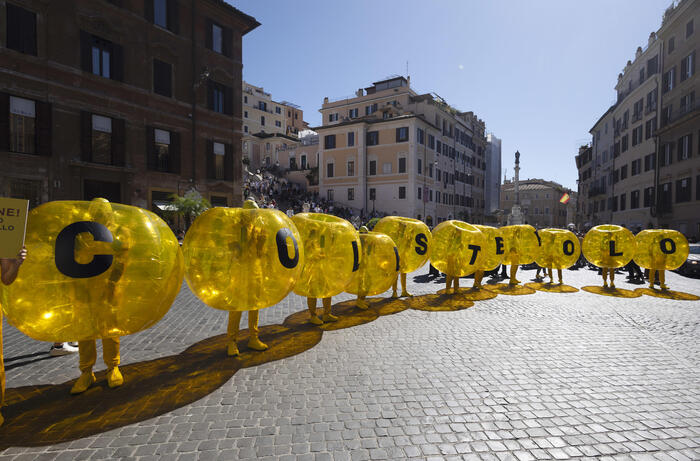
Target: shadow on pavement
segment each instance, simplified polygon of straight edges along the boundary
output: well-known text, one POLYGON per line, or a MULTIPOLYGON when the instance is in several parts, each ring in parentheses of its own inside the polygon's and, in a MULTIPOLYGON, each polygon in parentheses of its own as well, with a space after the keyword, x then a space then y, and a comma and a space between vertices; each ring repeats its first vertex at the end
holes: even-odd
POLYGON ((670 290, 662 290, 646 288, 638 288, 633 291, 641 294, 654 297, 666 299, 679 300, 700 300, 700 297, 692 294, 670 290))
POLYGON ((525 286, 536 290, 551 293, 575 293, 579 291, 579 289, 565 284, 557 284, 541 282, 536 282, 534 283, 526 283, 525 286))
POLYGON ((626 298, 634 298, 639 297, 642 295, 640 292, 619 288, 608 288, 600 286, 585 286, 581 288, 581 289, 587 292, 595 294, 613 297, 626 298))

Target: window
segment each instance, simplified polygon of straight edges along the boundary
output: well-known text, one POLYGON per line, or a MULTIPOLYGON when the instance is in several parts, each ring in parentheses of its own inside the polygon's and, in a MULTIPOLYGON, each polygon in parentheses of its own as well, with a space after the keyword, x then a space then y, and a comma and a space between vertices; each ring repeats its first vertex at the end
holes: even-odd
POLYGON ((661 118, 661 122, 662 126, 664 126, 670 122, 672 114, 672 103, 662 109, 661 118))
POLYGON ((123 51, 121 46, 96 36, 81 31, 81 67, 83 71, 107 78, 123 81, 123 51))
POLYGON ((244 111, 244 118, 248 118, 248 111, 244 111))
POLYGON ((623 153, 627 151, 628 147, 628 135, 626 135, 622 137, 621 144, 621 150, 623 153))
POLYGON ((635 209, 639 208, 639 202, 640 194, 639 190, 636 190, 631 192, 630 197, 630 209, 635 209))
POLYGON ((354 146, 355 142, 355 133, 353 132, 348 132, 347 137, 347 146, 349 147, 354 146))
POLYGON ((406 173, 406 158, 404 157, 400 157, 398 160, 398 173, 406 173))
POLYGON ((661 167, 671 165, 673 161, 672 154, 672 150, 673 146, 671 143, 667 143, 661 146, 661 150, 660 165, 661 167))
POLYGON ((694 74, 695 68, 695 50, 693 52, 684 58, 681 62, 681 66, 680 81, 684 81, 689 78, 694 74))
POLYGON ((169 64, 159 60, 155 59, 153 61, 153 84, 154 92, 157 94, 168 97, 172 97, 172 66, 169 64))
POLYGON ((419 187, 417 190, 417 199, 422 199, 422 187, 419 187))
POLYGON ((332 201, 334 200, 334 190, 332 189, 328 189, 327 192, 327 200, 332 201))
POLYGON ((145 15, 147 20, 155 25, 168 30, 176 34, 179 33, 179 14, 177 0, 145 0, 145 15))
POLYGON ((417 128, 417 142, 422 145, 424 144, 424 130, 420 129, 422 128, 417 128))
POLYGON ((668 41, 668 54, 670 54, 674 51, 675 47, 675 37, 671 37, 668 41))
POLYGON ((383 174, 391 174, 392 172, 392 164, 390 163, 383 163, 382 168, 383 174))
POLYGON ((634 176, 641 173, 641 159, 637 159, 631 162, 631 176, 634 176))
POLYGON ((278 106, 276 106, 275 109, 275 113, 277 114, 281 114, 281 108, 278 106))
POLYGON ((643 98, 635 102, 633 109, 633 122, 641 119, 643 112, 643 98))
POLYGON ((332 113, 330 114, 329 115, 329 122, 331 122, 338 121, 339 115, 338 113, 332 113))
POLYGON ((376 189, 374 188, 370 188, 369 191, 369 199, 374 201, 375 199, 376 201, 376 189))
POLYGON ((429 172, 429 177, 433 178, 433 163, 428 162, 429 172))
POLYGON ((377 111, 378 107, 378 104, 376 103, 371 105, 365 106, 365 115, 369 115, 377 111))
POLYGON ((358 116, 358 109, 356 108, 354 108, 349 110, 349 118, 357 118, 358 116))
POLYGON ((658 55, 657 55, 647 61, 647 75, 650 76, 658 71, 658 55))
POLYGON ((644 158, 644 171, 646 172, 655 169, 655 164, 656 158, 655 160, 656 153, 651 153, 653 154, 646 155, 644 158))
POLYGON ((675 66, 670 69, 663 75, 662 84, 662 93, 666 93, 672 90, 675 86, 675 66))
POLYGON ((221 26, 217 24, 211 23, 211 49, 218 53, 223 54, 223 30, 221 26))
POLYGON ((92 161, 96 163, 108 164, 112 164, 112 149, 111 145, 112 135, 112 119, 110 118, 93 114, 92 117, 92 138, 91 136, 92 161))
POLYGON ((646 99, 646 112, 648 113, 656 109, 658 96, 658 92, 656 88, 647 94, 646 99))
POLYGON ((372 132, 367 132, 367 145, 370 146, 378 145, 378 131, 370 131, 372 132))
POLYGON ((691 200, 691 178, 684 178, 676 181, 676 203, 687 202, 691 200))
POLYGON ((620 200, 619 205, 619 210, 622 211, 626 210, 626 194, 624 193, 622 194, 620 194, 619 199, 620 200))
POLYGON ((246 126, 248 125, 244 126, 244 132, 247 133, 248 133, 248 126, 246 126))
POLYGON ((265 126, 265 116, 261 116, 261 126, 265 126))
POLYGON ((326 176, 327 178, 331 178, 334 177, 334 163, 330 162, 332 163, 327 163, 327 169, 326 176))
POLYGON ((277 120, 275 122, 275 126, 277 127, 281 127, 281 121, 277 120))
POLYGON ((354 201, 354 188, 348 188, 347 191, 347 200, 350 201, 354 201))
POLYGON ((439 155, 442 151, 442 142, 438 140, 436 142, 436 151, 439 155))
POLYGON ((620 180, 623 180, 627 178, 628 167, 627 165, 623 165, 620 169, 620 180))
POLYGON ((417 159, 417 174, 423 175, 422 164, 422 159, 418 158, 420 159, 417 159))
POLYGON ((658 208, 662 211, 670 211, 672 204, 672 183, 668 182, 661 185, 661 195, 660 193, 658 208))
POLYGON ((680 102, 680 114, 684 114, 692 110, 694 106, 694 102, 695 92, 691 91, 690 93, 685 95, 681 97, 680 102))
POLYGON ((154 24, 162 27, 167 28, 167 0, 153 0, 154 24))
POLYGON ((690 37, 690 35, 692 35, 694 31, 694 24, 692 18, 686 25, 686 38, 690 37))
MULTIPOLYGON (((208 108, 212 111, 228 115, 232 115, 233 107, 233 95, 232 88, 222 84, 209 80, 207 84, 208 86, 208 108)), ((264 119, 260 121, 264 126, 264 119)))
POLYGON ((677 150, 678 154, 678 161, 689 159, 692 155, 692 134, 689 134, 682 137, 678 140, 678 146, 677 150))
POLYGON ((408 127, 399 127, 401 128, 396 128, 396 142, 404 142, 408 141, 408 127))
POLYGON ((9 109, 10 135, 9 149, 13 152, 28 153, 36 153, 36 106, 35 101, 11 96, 9 98, 10 105, 9 109))
POLYGON ((324 138, 324 148, 327 149, 332 149, 336 147, 336 136, 334 135, 326 135, 324 138))
POLYGON ((428 137, 428 147, 431 149, 435 149, 435 139, 434 135, 429 134, 428 137))
POLYGON ((646 132, 646 136, 645 139, 648 139, 656 134, 657 122, 655 116, 654 118, 647 120, 645 128, 646 132))
POLYGON ((376 160, 370 160, 369 165, 369 175, 376 175, 376 160))
POLYGON ((214 179, 224 180, 225 176, 225 146, 223 143, 215 142, 213 144, 214 165, 215 171, 214 179))
POLYGON ((648 207, 652 206, 654 198, 654 187, 648 187, 644 189, 643 207, 648 207))
POLYGON ((406 197, 406 187, 404 186, 399 186, 399 199, 405 199, 406 197))
POLYGON ((643 136, 642 133, 643 127, 640 123, 640 125, 632 130, 632 146, 634 146, 642 141, 643 136))
POLYGON ((6 3, 6 30, 7 34, 6 41, 6 47, 22 53, 37 56, 36 24, 36 13, 14 5, 10 3, 6 3))
POLYGON ((645 69, 643 66, 639 71, 639 83, 641 84, 644 82, 645 78, 645 69))
POLYGON ((347 176, 354 176, 354 167, 355 163, 354 160, 348 160, 347 165, 347 176))
POLYGON ((265 112, 267 111, 266 104, 266 102, 262 101, 258 101, 258 109, 265 112))
POLYGON ((154 129, 155 143, 155 153, 157 161, 157 165, 155 169, 159 171, 169 171, 169 162, 170 158, 169 154, 171 139, 169 131, 158 129, 154 129))

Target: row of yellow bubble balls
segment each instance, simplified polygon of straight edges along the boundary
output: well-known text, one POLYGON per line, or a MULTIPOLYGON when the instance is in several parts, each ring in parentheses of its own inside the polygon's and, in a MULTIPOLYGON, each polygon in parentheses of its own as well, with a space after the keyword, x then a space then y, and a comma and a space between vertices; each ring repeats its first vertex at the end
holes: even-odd
MULTIPOLYGON (((582 249, 577 236, 565 229, 536 230, 528 225, 507 226, 499 229, 452 220, 440 223, 432 232, 421 220, 395 216, 382 218, 371 232, 358 232, 348 221, 328 214, 302 213, 289 218, 282 212, 245 205, 241 208, 211 208, 198 217, 187 232, 182 248, 166 223, 155 214, 143 209, 96 199, 90 202, 76 201, 48 202, 30 211, 26 239, 28 256, 15 283, 0 290, 3 310, 11 324, 30 337, 43 341, 74 341, 127 335, 150 327, 165 315, 180 290, 183 274, 193 293, 210 307, 230 311, 258 310, 278 303, 292 291, 304 297, 325 298, 345 291, 365 297, 383 293, 394 283, 398 274, 414 271, 430 260, 435 268, 453 277, 495 269, 499 264, 528 264, 536 261, 540 266, 563 269, 575 264, 582 249)), ((628 229, 614 225, 601 225, 589 230, 582 242, 584 257, 597 266, 611 268, 624 266, 633 258, 643 268, 667 270, 679 267, 688 257, 688 240, 675 230, 644 230, 635 237, 628 229)))

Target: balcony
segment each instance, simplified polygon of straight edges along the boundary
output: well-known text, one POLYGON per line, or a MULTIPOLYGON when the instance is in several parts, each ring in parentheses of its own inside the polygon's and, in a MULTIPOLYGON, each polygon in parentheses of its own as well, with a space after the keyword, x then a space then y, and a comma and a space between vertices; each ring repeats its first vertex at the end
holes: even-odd
POLYGON ((692 116, 688 114, 694 114, 700 110, 700 101, 693 101, 692 103, 684 106, 681 106, 677 109, 670 112, 662 111, 661 123, 660 128, 664 128, 674 124, 687 116, 689 118, 692 116))

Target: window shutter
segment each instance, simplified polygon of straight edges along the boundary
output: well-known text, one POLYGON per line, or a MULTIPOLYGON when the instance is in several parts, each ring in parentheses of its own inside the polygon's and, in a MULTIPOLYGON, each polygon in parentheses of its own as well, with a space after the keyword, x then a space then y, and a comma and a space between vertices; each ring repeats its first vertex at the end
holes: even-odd
POLYGON ((46 102, 42 102, 36 101, 36 110, 37 122, 36 129, 36 140, 37 152, 38 154, 47 156, 51 155, 51 137, 52 117, 51 104, 46 102))
POLYGON ((207 177, 210 179, 216 179, 215 170, 215 166, 213 150, 213 141, 207 139, 206 144, 206 151, 207 173, 207 177))
POLYGON ((691 67, 690 71, 691 75, 695 75, 695 67, 696 57, 696 53, 694 50, 691 55, 691 67))
POLYGON ((112 52, 110 56, 111 79, 123 82, 124 80, 124 69, 123 48, 121 45, 114 43, 112 45, 112 52))
POLYGON ((214 94, 214 85, 213 81, 209 80, 207 80, 207 108, 211 110, 213 109, 214 105, 213 101, 214 99, 213 92, 214 94))
POLYGON ((226 57, 232 57, 233 42, 233 38, 232 29, 227 27, 223 27, 223 45, 222 49, 223 53, 226 57))
POLYGON ((233 88, 226 86, 224 86, 224 113, 227 115, 233 115, 233 88))
POLYGON ((692 134, 689 134, 688 137, 688 158, 691 158, 693 153, 693 148, 692 150, 693 142, 692 134))
POLYGON ((210 18, 206 18, 205 40, 205 44, 206 48, 212 50, 213 48, 213 37, 212 30, 213 22, 210 18))
POLYGON ((6 8, 6 35, 7 33, 6 47, 18 51, 22 50, 22 23, 21 18, 21 12, 20 8, 10 3, 7 3, 6 8))
POLYGON ((9 94, 0 91, 0 149, 9 150, 9 140, 10 136, 9 123, 9 94))
POLYGON ((155 132, 154 128, 150 126, 146 128, 146 143, 147 165, 148 170, 157 170, 157 160, 155 152, 155 132))
POLYGON ((23 52, 29 54, 36 56, 37 52, 36 25, 36 13, 29 11, 24 11, 22 18, 23 48, 23 52))
POLYGON ((112 164, 115 166, 125 166, 125 119, 112 119, 112 131, 111 142, 112 164))
POLYGON ((80 33, 81 64, 82 70, 86 72, 92 72, 91 44, 92 40, 90 34, 86 32, 81 30, 80 33))
POLYGON ((179 6, 177 0, 167 0, 167 21, 168 29, 175 34, 179 34, 179 23, 180 15, 179 6))
POLYGON ((151 23, 155 22, 154 21, 154 9, 153 0, 144 0, 144 15, 147 21, 151 23))
POLYGON ((81 111, 81 160, 86 162, 90 162, 92 158, 92 114, 89 112, 81 111))
POLYGON ((224 171, 224 179, 227 181, 233 181, 233 171, 234 167, 233 156, 233 150, 231 144, 225 144, 224 171))
POLYGON ((180 132, 170 132, 170 144, 169 148, 170 160, 170 173, 180 174, 181 168, 181 153, 180 132))
POLYGON ((677 158, 679 162, 680 160, 681 162, 682 158, 683 138, 681 137, 677 142, 677 158))
POLYGON ((681 75, 680 79, 681 81, 685 80, 686 76, 687 68, 687 60, 685 59, 684 58, 681 62, 681 75))

